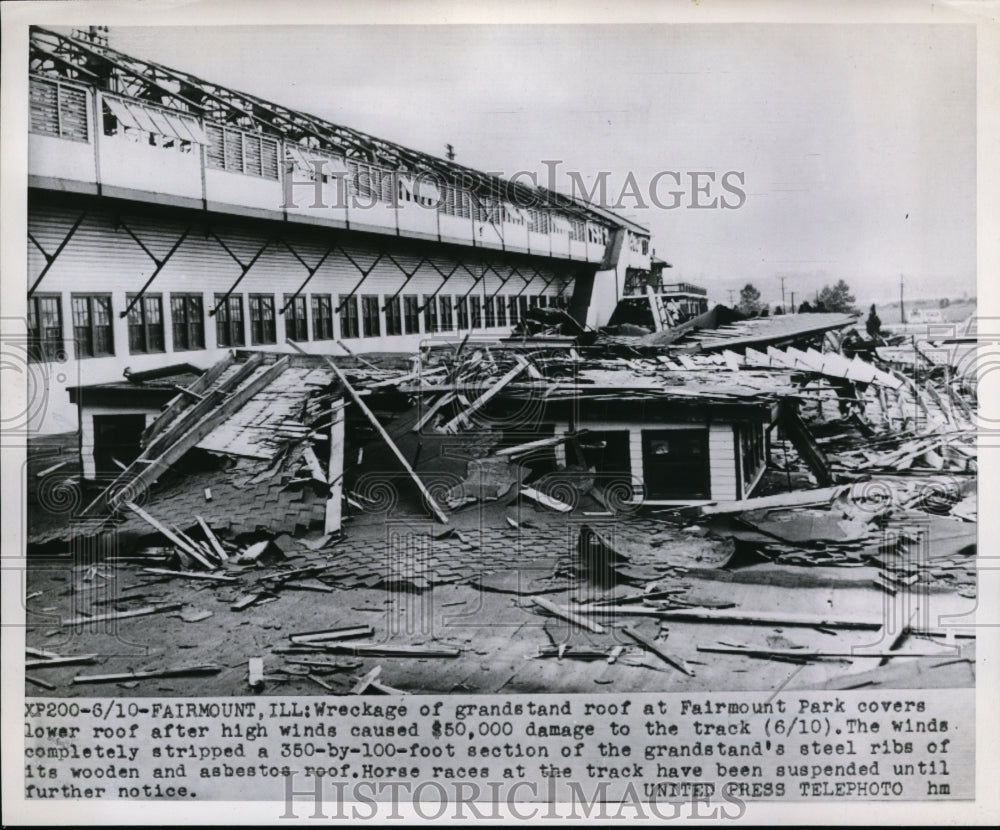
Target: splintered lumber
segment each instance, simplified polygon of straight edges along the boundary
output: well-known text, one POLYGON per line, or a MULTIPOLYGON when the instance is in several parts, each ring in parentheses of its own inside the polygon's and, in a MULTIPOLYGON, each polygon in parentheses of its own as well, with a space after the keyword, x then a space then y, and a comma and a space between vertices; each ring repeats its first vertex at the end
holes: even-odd
POLYGON ((264 671, 263 658, 255 657, 248 660, 248 683, 250 687, 256 689, 261 687, 264 682, 264 671))
POLYGON ((154 670, 145 670, 102 675, 79 675, 73 678, 73 684, 129 681, 139 679, 196 676, 211 674, 217 674, 222 668, 212 664, 200 665, 154 670))
POLYGON ((97 654, 86 654, 82 655, 57 657, 52 658, 33 660, 26 660, 24 664, 26 669, 33 668, 43 668, 53 666, 66 665, 95 662, 99 655, 97 654))
POLYGON ((623 626, 622 631, 645 648, 658 656, 669 665, 688 676, 694 676, 694 674, 683 660, 671 655, 662 646, 638 631, 628 626, 623 626))
POLYGON ((57 688, 55 685, 47 681, 29 675, 25 675, 25 681, 41 688, 51 691, 57 688))
POLYGON ((30 657, 52 659, 63 656, 56 653, 47 651, 41 649, 25 646, 25 654, 30 657))
POLYGON ((481 408, 528 367, 528 362, 518 355, 514 355, 517 365, 500 378, 485 392, 476 399, 463 411, 450 421, 443 425, 442 430, 446 432, 453 432, 459 428, 468 425, 471 416, 481 408))
POLYGON ((183 607, 183 603, 173 603, 155 606, 147 606, 137 609, 90 616, 80 616, 62 620, 61 626, 71 626, 137 617, 177 610, 183 607))
POLYGON ((294 643, 302 644, 315 643, 331 640, 348 639, 363 636, 371 636, 375 633, 372 625, 358 625, 325 630, 290 634, 289 639, 294 643))
MULTIPOLYGON (((795 626, 830 628, 877 630, 882 626, 882 619, 844 619, 830 618, 805 614, 735 611, 716 609, 682 609, 626 608, 616 607, 609 613, 615 616, 649 616, 682 622, 724 623, 750 625, 795 626)), ((577 606, 573 611, 587 611, 587 606, 577 606)))
POLYGON ((513 457, 527 454, 539 449, 554 447, 574 439, 584 437, 588 434, 588 430, 580 430, 576 432, 568 432, 558 436, 541 439, 498 450, 492 454, 503 457, 513 457))
POLYGON ((530 487, 522 487, 520 493, 525 496, 548 508, 561 512, 569 512, 573 510, 572 506, 530 487))
POLYGON ((223 563, 228 561, 228 556, 218 539, 212 531, 205 520, 200 516, 196 515, 195 518, 215 553, 223 563))
POLYGON ((326 477, 324 473, 317 457, 312 447, 306 446, 303 450, 302 456, 308 465, 313 478, 323 483, 327 483, 326 477))
POLYGON ((377 680, 371 680, 368 687, 380 693, 380 694, 389 695, 407 695, 411 693, 392 687, 377 680))
POLYGON ((426 424, 432 420, 442 408, 456 399, 454 392, 447 392, 432 405, 427 410, 416 423, 412 429, 413 432, 420 432, 426 424))
MULTIPOLYGON (((448 523, 448 518, 418 475, 362 398, 350 383, 342 371, 330 357, 323 355, 324 359, 355 403, 368 420, 372 424, 419 489, 425 501, 437 518, 443 523, 448 523)), ((288 340, 289 344, 302 354, 306 354, 294 341, 288 340)))
POLYGON ((547 611, 551 614, 573 623, 595 633, 601 634, 605 633, 605 628, 599 624, 591 621, 582 614, 566 609, 561 608, 550 601, 540 597, 533 597, 532 600, 535 605, 547 611))
POLYGON ((357 656, 404 657, 423 657, 456 658, 461 656, 461 650, 455 648, 423 646, 401 644, 397 645, 374 643, 335 643, 321 642, 315 644, 323 647, 327 652, 346 654, 357 656))
POLYGON ((330 440, 327 480, 329 489, 324 518, 324 534, 330 534, 341 530, 344 463, 345 435, 345 421, 344 406, 342 405, 333 410, 329 436, 330 440))
POLYGON ((745 512, 767 508, 774 508, 828 504, 836 497, 848 489, 848 484, 811 490, 796 491, 763 497, 733 501, 719 502, 699 507, 700 515, 712 515, 745 512))
POLYGON ((381 673, 381 666, 376 666, 359 679, 351 689, 349 694, 363 694, 373 682, 378 678, 381 673))
POLYGON ((790 658, 806 660, 813 659, 829 659, 850 660, 864 658, 915 657, 944 657, 948 652, 922 652, 874 651, 859 650, 855 651, 815 651, 807 649, 785 648, 787 649, 734 646, 697 646, 697 652, 735 654, 764 659, 776 658, 790 658))
POLYGON ((209 570, 214 570, 217 566, 205 559, 203 554, 192 545, 184 541, 181 536, 171 530, 133 502, 127 500, 123 505, 168 539, 203 566, 209 570))
POLYGON ((178 571, 160 568, 142 568, 143 572, 161 575, 219 582, 233 582, 237 581, 235 577, 197 572, 185 571, 178 571))

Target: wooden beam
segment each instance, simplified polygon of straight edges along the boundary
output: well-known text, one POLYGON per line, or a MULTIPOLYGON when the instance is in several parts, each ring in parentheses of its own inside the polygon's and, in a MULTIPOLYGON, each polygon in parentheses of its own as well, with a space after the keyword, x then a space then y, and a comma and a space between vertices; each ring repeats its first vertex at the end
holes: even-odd
POLYGON ((208 541, 221 561, 228 562, 228 556, 218 539, 212 531, 205 520, 201 516, 195 515, 195 518, 202 530, 208 541))
POLYGON ((328 534, 340 531, 341 527, 342 496, 343 484, 345 440, 345 418, 344 407, 340 406, 333 411, 330 432, 329 456, 327 478, 329 493, 325 509, 324 532, 328 534))
POLYGON ((186 542, 175 532, 161 523, 140 507, 133 502, 127 501, 123 505, 172 542, 208 570, 215 570, 217 566, 207 560, 201 552, 186 542))
POLYGON ((461 426, 467 425, 471 416, 476 412, 528 367, 528 362, 519 355, 514 354, 514 358, 518 365, 511 369, 466 409, 442 427, 443 432, 452 432, 461 426))
POLYGON ((137 679, 175 677, 196 675, 215 674, 221 671, 221 667, 214 665, 198 665, 193 666, 156 670, 150 670, 91 676, 79 675, 73 678, 73 684, 128 681, 137 679))
MULTIPOLYGON (((323 354, 323 358, 334 372, 355 403, 380 435, 414 482, 438 520, 444 523, 448 523, 448 517, 439 506, 416 472, 396 445, 382 425, 347 379, 343 372, 330 357, 323 354)), ((306 354, 294 341, 289 340, 288 342, 296 351, 306 354)))
POLYGON ((688 676, 694 676, 694 674, 683 660, 669 654, 662 646, 631 627, 625 626, 621 630, 627 635, 650 651, 657 655, 669 665, 688 676))
POLYGON ((364 693, 371 684, 378 678, 381 673, 381 666, 376 666, 359 679, 351 689, 349 693, 355 695, 364 693))
MULTIPOLYGON (((754 612, 714 609, 679 609, 629 608, 615 607, 613 613, 617 616, 649 616, 681 622, 706 623, 723 623, 743 625, 798 626, 810 627, 878 630, 883 622, 879 619, 862 619, 831 618, 806 614, 754 612)), ((585 605, 570 609, 576 611, 588 611, 585 605)))
POLYGON ((61 625, 66 626, 82 625, 90 623, 130 618, 177 610, 182 607, 182 603, 174 603, 155 606, 148 606, 128 611, 112 612, 105 614, 90 616, 81 616, 62 620, 61 625))
MULTIPOLYGON (((599 624, 592 622, 582 614, 574 611, 562 608, 547 600, 541 597, 533 597, 532 600, 535 605, 547 611, 551 614, 598 634, 602 634, 606 632, 605 628, 599 624)), ((582 610, 592 610, 590 609, 579 609, 582 610)))

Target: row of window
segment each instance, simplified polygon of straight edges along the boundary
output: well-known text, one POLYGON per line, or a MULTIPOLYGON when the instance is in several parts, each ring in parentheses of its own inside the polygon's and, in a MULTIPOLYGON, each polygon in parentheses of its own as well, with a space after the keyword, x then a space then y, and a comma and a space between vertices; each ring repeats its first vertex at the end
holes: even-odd
MULTIPOLYGON (((285 336, 298 342, 311 339, 315 341, 334 340, 334 316, 338 316, 341 338, 394 336, 422 333, 431 333, 473 329, 514 326, 531 307, 566 307, 562 297, 508 294, 485 297, 477 295, 338 295, 320 294, 283 296, 285 336)), ((76 358, 108 356, 115 353, 111 296, 107 294, 72 294, 70 300, 76 358)), ((61 294, 37 294, 28 299, 30 358, 36 361, 53 361, 65 354, 61 294)), ((165 352, 163 294, 134 295, 126 296, 129 354, 165 352)), ((205 349, 206 310, 202 294, 171 292, 168 298, 174 351, 205 349)), ((217 346, 225 348, 246 346, 248 333, 243 294, 215 294, 213 302, 217 346)), ((250 345, 268 345, 277 343, 275 294, 247 294, 250 345)))
MULTIPOLYGON (((312 180, 316 174, 305 155, 325 161, 322 174, 324 182, 330 181, 330 174, 347 166, 349 195, 362 199, 393 203, 397 201, 418 202, 428 208, 436 206, 446 215, 496 224, 503 222, 523 226, 538 234, 565 233, 571 240, 607 244, 608 228, 536 209, 518 207, 452 186, 421 179, 417 194, 406 176, 362 161, 339 159, 316 150, 303 151, 295 145, 288 145, 289 160, 296 164, 297 176, 312 180)), ((204 129, 190 116, 111 96, 105 96, 102 114, 105 135, 121 136, 134 142, 189 153, 200 143, 206 145, 206 166, 279 182, 279 143, 276 138, 231 127, 206 122, 204 129)), ((30 80, 31 131, 88 142, 86 93, 78 87, 35 77, 30 80)))

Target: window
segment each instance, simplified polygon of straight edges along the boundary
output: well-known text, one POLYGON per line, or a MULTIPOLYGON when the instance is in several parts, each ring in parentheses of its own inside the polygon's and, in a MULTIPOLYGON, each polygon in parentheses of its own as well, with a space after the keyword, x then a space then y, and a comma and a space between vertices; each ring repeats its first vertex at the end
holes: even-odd
POLYGON ((528 209, 528 226, 530 232, 545 234, 549 233, 549 226, 548 215, 538 210, 528 209))
POLYGON ((507 326, 507 311, 506 298, 498 295, 494 299, 496 319, 496 325, 502 327, 507 326))
POLYGON ((164 338, 162 312, 162 295, 143 295, 133 304, 134 294, 126 294, 126 300, 131 306, 128 316, 129 351, 133 354, 164 352, 164 338))
POLYGON ((247 133, 233 128, 207 124, 205 131, 208 142, 206 155, 208 167, 242 173, 277 181, 279 177, 278 170, 278 145, 275 139, 255 133, 247 133))
POLYGON ((377 295, 362 295, 362 310, 363 336, 368 337, 377 337, 381 336, 381 330, 379 308, 379 299, 377 295))
POLYGON ((469 298, 470 310, 471 312, 470 317, 471 329, 477 329, 482 327, 482 310, 481 297, 474 295, 469 298))
POLYGON ((356 199, 358 207, 371 206, 377 201, 383 201, 391 204, 395 203, 395 191, 393 185, 393 172, 361 162, 351 161, 348 164, 353 195, 360 198, 356 199))
POLYGON ((528 310, 528 297, 523 295, 518 295, 517 299, 519 312, 519 317, 523 319, 526 315, 528 310))
POLYGON ((465 330, 469 328, 469 311, 467 298, 465 296, 457 298, 456 305, 458 326, 459 330, 465 330))
POLYGON ((532 310, 539 306, 539 295, 532 295, 529 299, 529 306, 532 310))
POLYGON ((357 297, 341 295, 338 297, 340 312, 340 323, 341 337, 346 338, 355 338, 359 337, 359 323, 357 297))
POLYGON ((32 78, 29 85, 30 107, 30 131, 84 142, 89 140, 87 113, 86 94, 83 90, 54 81, 32 78))
POLYGON ((438 331, 438 318, 436 297, 428 295, 423 296, 424 323, 425 333, 433 333, 438 331))
POLYGON ((285 295, 283 305, 285 309, 284 315, 285 323, 285 337, 298 342, 308 341, 308 327, 306 312, 306 298, 302 295, 285 295))
POLYGON ((484 298, 484 305, 485 327, 490 328, 497 326, 495 310, 494 299, 492 296, 484 298))
POLYGON ((251 345, 263 345, 276 343, 274 295, 252 294, 249 297, 250 307, 251 345))
POLYGON ((217 307, 216 315, 217 345, 221 347, 236 347, 245 345, 244 318, 243 314, 242 295, 230 295, 223 301, 225 295, 215 294, 215 303, 217 307))
POLYGON ((508 308, 511 325, 516 325, 519 321, 519 309, 518 298, 515 294, 508 297, 508 308))
POLYGON ((205 348, 203 303, 201 294, 182 294, 172 293, 170 297, 173 340, 173 350, 193 350, 205 348))
POLYGON ((60 295, 35 295, 28 299, 29 361, 48 362, 54 360, 64 351, 63 334, 63 325, 60 295))
POLYGON ((313 324, 313 340, 333 340, 332 307, 330 295, 312 295, 311 300, 313 324))
POLYGON ((741 477, 743 497, 747 496, 748 490, 754 483, 766 463, 766 443, 764 433, 764 426, 760 424, 746 423, 737 426, 737 432, 739 444, 741 477))
POLYGON ((405 331, 408 334, 412 334, 419 333, 419 304, 417 295, 404 295, 403 300, 405 331))
POLYGON ((77 358, 83 358, 110 355, 114 353, 112 322, 111 295, 72 295, 73 324, 77 358))
POLYGON ((401 335, 403 330, 402 327, 402 316, 400 298, 397 296, 386 299, 385 309, 386 319, 386 334, 390 336, 401 335))
POLYGON ((441 190, 442 201, 441 204, 441 210, 444 214, 468 219, 471 218, 471 201, 470 194, 466 191, 450 185, 442 185, 441 190))
POLYGON ((440 314, 440 331, 450 332, 454 329, 453 306, 453 298, 450 296, 440 296, 438 299, 440 314))
POLYGON ((586 238, 585 223, 579 220, 573 219, 568 221, 570 226, 569 235, 571 240, 580 241, 585 241, 586 238))

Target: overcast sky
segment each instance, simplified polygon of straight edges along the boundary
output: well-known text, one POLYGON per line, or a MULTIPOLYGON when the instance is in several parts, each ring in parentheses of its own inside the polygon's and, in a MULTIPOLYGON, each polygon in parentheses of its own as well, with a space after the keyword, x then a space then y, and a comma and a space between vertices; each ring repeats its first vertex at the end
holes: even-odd
MULTIPOLYGON (((632 173, 647 203, 651 179, 661 170, 680 173, 685 192, 677 209, 638 206, 628 195, 619 211, 650 227, 656 253, 673 264, 672 278, 703 283, 718 300, 751 280, 772 303, 780 300, 780 275, 799 301, 842 276, 861 302, 897 298, 902 273, 908 298, 975 294, 976 170, 975 32, 971 26, 739 25, 251 27, 111 30, 111 46, 439 156, 451 142, 461 163, 507 175, 533 170, 547 183, 546 159, 560 161, 555 184, 567 191, 572 170, 588 181, 607 170, 607 197, 615 202, 632 173), (691 209, 690 172, 743 173, 747 200, 739 209, 691 209)), ((699 201, 738 200, 715 184, 699 201)), ((670 205, 673 180, 660 177, 659 201, 670 205)))

